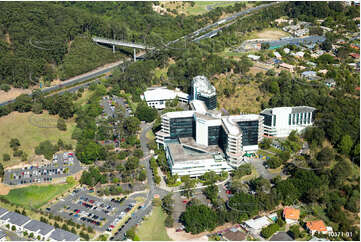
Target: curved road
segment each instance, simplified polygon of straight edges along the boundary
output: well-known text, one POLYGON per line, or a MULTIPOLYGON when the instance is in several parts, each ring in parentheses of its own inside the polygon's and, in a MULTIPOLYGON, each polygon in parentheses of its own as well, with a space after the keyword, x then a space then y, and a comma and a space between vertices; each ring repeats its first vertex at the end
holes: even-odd
POLYGON ((143 208, 139 209, 135 212, 133 214, 128 223, 120 230, 119 230, 118 234, 111 239, 117 241, 125 239, 125 235, 128 230, 133 227, 140 222, 145 216, 151 212, 152 208, 152 201, 156 193, 161 198, 168 194, 169 192, 157 187, 154 182, 153 177, 152 170, 150 167, 149 161, 152 156, 149 151, 147 144, 148 140, 146 137, 146 133, 152 128, 152 124, 142 124, 141 127, 140 141, 141 145, 141 149, 143 150, 144 156, 143 160, 141 160, 142 165, 146 168, 147 178, 149 189, 146 200, 144 204, 143 208))

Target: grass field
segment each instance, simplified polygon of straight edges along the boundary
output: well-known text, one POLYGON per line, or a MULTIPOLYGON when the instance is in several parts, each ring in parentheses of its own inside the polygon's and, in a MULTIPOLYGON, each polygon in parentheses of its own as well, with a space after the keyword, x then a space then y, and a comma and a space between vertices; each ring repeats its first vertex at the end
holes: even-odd
POLYGON ((147 217, 141 225, 137 228, 136 233, 142 241, 168 241, 172 240, 168 237, 165 227, 164 223, 166 216, 166 215, 162 210, 160 206, 157 206, 153 208, 152 213, 149 217, 147 217))
POLYGON ((6 116, 0 118, 0 160, 6 168, 16 164, 20 162, 20 158, 12 156, 12 150, 9 145, 10 138, 18 138, 21 144, 20 149, 28 154, 28 160, 31 160, 34 155, 34 149, 41 141, 49 140, 53 143, 57 142, 60 137, 64 142, 68 144, 70 143, 74 145, 75 141, 71 139, 71 135, 75 125, 74 119, 67 121, 67 131, 61 131, 56 128, 43 128, 37 127, 30 123, 28 119, 34 115, 36 120, 47 119, 56 120, 57 116, 49 115, 46 111, 42 114, 34 114, 32 112, 24 113, 13 112, 6 116), (10 154, 12 160, 3 163, 2 156, 4 153, 10 154))
POLYGON ((39 208, 46 204, 50 200, 63 193, 74 185, 68 184, 58 184, 56 185, 34 185, 22 188, 15 189, 11 190, 9 194, 5 196, 1 196, 10 202, 16 205, 27 208, 39 208))
POLYGON ((146 134, 146 138, 149 140, 154 140, 155 138, 155 136, 153 132, 151 131, 153 130, 149 130, 146 134))

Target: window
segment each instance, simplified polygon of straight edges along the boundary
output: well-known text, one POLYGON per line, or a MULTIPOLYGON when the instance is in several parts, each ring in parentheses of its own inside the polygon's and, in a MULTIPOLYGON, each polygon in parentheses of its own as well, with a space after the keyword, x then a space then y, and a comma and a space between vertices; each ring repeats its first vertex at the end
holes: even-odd
POLYGON ((291 125, 291 114, 289 114, 288 124, 291 125))

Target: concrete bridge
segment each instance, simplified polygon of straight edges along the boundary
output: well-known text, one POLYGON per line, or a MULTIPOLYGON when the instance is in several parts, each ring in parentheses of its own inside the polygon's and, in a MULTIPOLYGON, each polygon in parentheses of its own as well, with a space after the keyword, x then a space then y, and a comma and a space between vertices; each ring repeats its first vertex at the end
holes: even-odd
POLYGON ((115 46, 121 46, 126 47, 133 48, 134 55, 133 56, 135 62, 136 60, 136 49, 148 50, 152 50, 156 48, 148 46, 141 44, 133 43, 117 40, 110 39, 98 37, 93 37, 92 39, 93 41, 98 43, 112 45, 113 49, 113 53, 115 53, 115 46))

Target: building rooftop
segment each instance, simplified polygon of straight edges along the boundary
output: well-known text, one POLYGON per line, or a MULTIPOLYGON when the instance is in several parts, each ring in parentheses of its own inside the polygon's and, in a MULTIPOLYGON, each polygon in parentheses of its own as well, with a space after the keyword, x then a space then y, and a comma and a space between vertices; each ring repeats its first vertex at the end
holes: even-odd
POLYGON ((163 117, 172 118, 182 118, 193 117, 193 116, 195 112, 196 111, 177 111, 175 112, 169 112, 162 115, 162 119, 163 117))
POLYGON ((236 231, 234 232, 230 230, 231 231, 227 231, 221 235, 229 241, 242 241, 246 240, 246 234, 240 231, 236 231))
POLYGON ((300 211, 299 209, 295 209, 291 207, 286 207, 285 209, 284 207, 283 214, 286 220, 287 219, 298 220, 300 216, 300 211))
POLYGON ((24 225, 26 222, 30 221, 30 218, 20 214, 13 212, 9 212, 7 213, 0 218, 3 220, 9 220, 10 223, 13 224, 20 226, 24 225))
POLYGON ((46 235, 53 230, 54 230, 54 227, 44 223, 36 220, 32 220, 24 226, 24 228, 29 230, 33 232, 37 232, 42 235, 44 236, 46 235))
POLYGON ((58 241, 75 241, 79 239, 80 238, 76 235, 70 232, 60 229, 55 229, 52 233, 51 232, 50 239, 58 241))
POLYGON ((174 163, 181 162, 189 161, 194 160, 200 160, 213 159, 213 156, 210 154, 198 152, 190 152, 192 151, 186 152, 182 144, 176 144, 170 143, 172 144, 167 144, 167 146, 169 150, 169 154, 170 154, 172 158, 174 163))
POLYGON ((268 108, 261 111, 261 114, 272 115, 277 114, 281 112, 299 113, 301 113, 312 112, 316 110, 315 108, 307 106, 297 106, 293 107, 284 107, 268 108))
POLYGON ((143 96, 146 102, 147 101, 167 100, 175 99, 177 96, 182 98, 187 99, 189 98, 189 95, 186 93, 180 91, 172 90, 162 87, 158 87, 160 88, 156 88, 148 89, 148 90, 144 92, 143 96))
POLYGON ((230 135, 237 136, 241 133, 241 131, 237 124, 237 122, 246 121, 251 121, 258 120, 260 119, 260 115, 254 114, 246 114, 242 115, 222 116, 222 121, 225 127, 229 133, 230 135))
POLYGON ((270 241, 292 241, 294 240, 290 235, 289 236, 287 232, 279 232, 277 233, 270 238, 270 241))
POLYGON ((215 88, 209 81, 205 76, 197 76, 193 78, 192 83, 193 88, 197 90, 197 93, 201 93, 202 96, 208 97, 216 95, 216 90, 215 88))
POLYGON ((306 227, 312 231, 318 231, 323 232, 327 231, 327 230, 326 226, 322 220, 318 220, 316 221, 310 221, 306 223, 306 227))
POLYGON ((198 113, 205 114, 207 111, 208 110, 207 107, 203 101, 199 100, 192 100, 190 103, 191 108, 198 113))
POLYGON ((0 207, 0 219, 1 217, 2 216, 9 211, 5 209, 0 207))
POLYGON ((265 216, 255 219, 251 219, 244 222, 247 226, 253 229, 258 230, 262 229, 262 228, 267 226, 271 224, 272 222, 266 217, 265 216))
POLYGON ((179 138, 179 140, 182 145, 205 153, 210 153, 214 154, 223 153, 219 146, 217 145, 212 145, 206 146, 198 144, 193 137, 183 137, 179 138))

